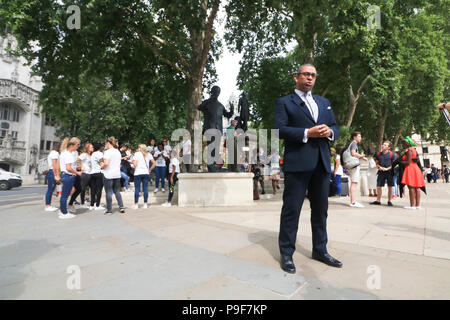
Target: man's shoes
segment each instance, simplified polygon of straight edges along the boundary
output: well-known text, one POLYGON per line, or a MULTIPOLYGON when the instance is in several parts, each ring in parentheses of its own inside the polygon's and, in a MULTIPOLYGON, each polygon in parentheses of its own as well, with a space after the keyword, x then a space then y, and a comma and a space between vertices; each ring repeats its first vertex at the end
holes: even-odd
POLYGON ((120 207, 119 210, 120 213, 125 213, 125 208, 124 207, 120 207))
POLYGON ((105 210, 104 215, 112 215, 113 214, 112 211, 106 211, 105 210))
POLYGON ((294 263, 292 259, 292 256, 285 255, 281 255, 280 263, 281 265, 282 270, 289 273, 295 273, 296 271, 294 263))
POLYGON ((374 201, 369 203, 372 205, 381 205, 381 202, 377 201, 374 201))
POLYGON ((388 201, 387 205, 389 206, 393 206, 392 202, 390 201, 388 201))
POLYGON ((340 268, 344 265, 339 261, 337 260, 327 253, 322 253, 314 252, 313 250, 312 259, 313 259, 324 263, 330 266, 340 268))

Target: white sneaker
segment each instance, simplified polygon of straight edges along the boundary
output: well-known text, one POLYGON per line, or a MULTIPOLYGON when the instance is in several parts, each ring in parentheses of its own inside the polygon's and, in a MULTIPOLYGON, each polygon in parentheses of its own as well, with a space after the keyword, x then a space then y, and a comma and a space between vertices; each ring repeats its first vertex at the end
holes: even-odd
POLYGON ((73 206, 68 208, 69 213, 76 213, 76 208, 73 206))
POLYGON ((352 204, 351 202, 350 207, 353 207, 364 208, 365 206, 357 202, 353 203, 352 204))
POLYGON ((411 210, 415 210, 417 208, 413 206, 406 206, 403 208, 411 210))
POLYGON ((89 210, 91 211, 94 210, 95 207, 93 206, 89 206, 89 210))
POLYGON ((132 208, 133 209, 135 210, 139 208, 138 205, 133 205, 132 208))
POLYGON ((158 192, 158 188, 155 188, 154 193, 157 193, 158 192))
POLYGON ((94 210, 98 211, 99 210, 105 210, 105 206, 104 208, 101 204, 100 206, 97 207, 97 205, 94 210))
POLYGON ((143 206, 143 209, 147 209, 148 207, 147 203, 146 205, 145 203, 143 206))
POLYGON ((85 209, 89 209, 89 206, 85 204, 84 204, 80 206, 80 208, 85 209))
POLYGON ((171 207, 171 203, 168 202, 161 205, 163 207, 171 207))
POLYGON ((162 190, 163 194, 165 191, 165 189, 163 187, 162 190))
POLYGON ((70 213, 64 214, 61 212, 58 215, 59 219, 69 219, 74 218, 77 216, 70 213))
POLYGON ((49 207, 47 207, 46 206, 45 211, 49 212, 53 212, 57 210, 58 210, 58 208, 51 206, 49 207))
POLYGON ((415 208, 416 210, 420 210, 423 208, 420 206, 416 206, 415 208))

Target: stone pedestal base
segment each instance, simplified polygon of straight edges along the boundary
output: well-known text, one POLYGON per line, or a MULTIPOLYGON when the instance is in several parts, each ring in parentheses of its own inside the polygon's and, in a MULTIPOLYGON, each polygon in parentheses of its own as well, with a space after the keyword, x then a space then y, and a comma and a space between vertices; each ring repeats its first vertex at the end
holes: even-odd
POLYGON ((223 173, 183 173, 178 175, 178 206, 183 207, 227 206, 232 206, 253 205, 253 173, 236 173, 227 172, 223 173))

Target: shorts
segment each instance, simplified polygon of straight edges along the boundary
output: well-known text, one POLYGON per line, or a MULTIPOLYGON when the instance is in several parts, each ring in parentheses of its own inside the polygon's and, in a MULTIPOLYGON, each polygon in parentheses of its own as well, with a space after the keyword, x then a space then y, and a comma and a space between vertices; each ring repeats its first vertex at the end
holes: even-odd
POLYGON ((348 169, 348 175, 351 181, 351 183, 359 183, 360 181, 360 166, 357 166, 357 167, 350 169, 348 169))
POLYGON ((394 187, 394 177, 391 171, 380 171, 378 172, 377 181, 377 187, 383 187, 387 181, 388 186, 392 187, 393 185, 394 187))

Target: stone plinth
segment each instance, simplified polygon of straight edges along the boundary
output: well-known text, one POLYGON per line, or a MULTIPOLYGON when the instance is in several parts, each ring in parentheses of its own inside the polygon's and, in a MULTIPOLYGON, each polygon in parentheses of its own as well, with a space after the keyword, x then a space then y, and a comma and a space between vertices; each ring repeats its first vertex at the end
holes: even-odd
POLYGON ((222 173, 183 173, 178 175, 178 206, 183 207, 227 206, 232 206, 253 205, 253 173, 239 173, 226 172, 222 173))

